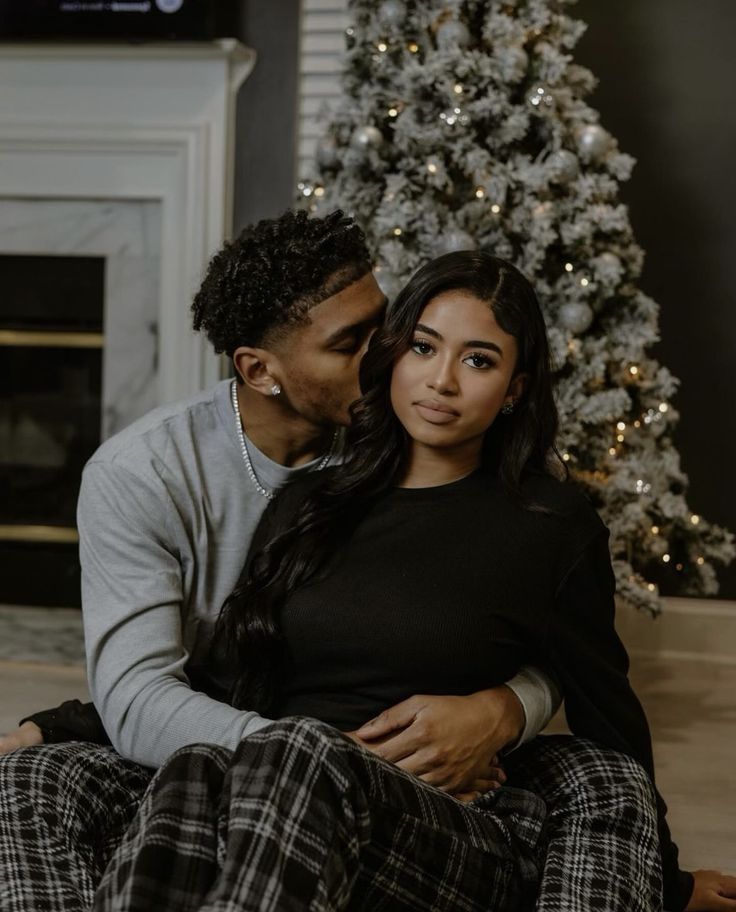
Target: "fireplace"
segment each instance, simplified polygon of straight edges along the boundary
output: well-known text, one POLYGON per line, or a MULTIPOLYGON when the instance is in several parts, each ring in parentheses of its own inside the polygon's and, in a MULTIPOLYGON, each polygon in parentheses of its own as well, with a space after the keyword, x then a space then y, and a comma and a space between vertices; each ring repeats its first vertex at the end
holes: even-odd
POLYGON ((75 508, 83 465, 99 444, 157 405, 194 394, 222 377, 224 364, 192 330, 189 305, 210 256, 231 230, 235 94, 253 66, 255 54, 233 40, 178 45, 12 44, 0 48, 0 296, 0 604, 66 606, 80 603, 75 508))
POLYGON ((0 562, 3 566, 3 600, 20 604, 79 604, 79 572, 76 542, 75 508, 83 465, 100 443, 104 336, 104 259, 100 257, 0 255, 0 500, 0 562))

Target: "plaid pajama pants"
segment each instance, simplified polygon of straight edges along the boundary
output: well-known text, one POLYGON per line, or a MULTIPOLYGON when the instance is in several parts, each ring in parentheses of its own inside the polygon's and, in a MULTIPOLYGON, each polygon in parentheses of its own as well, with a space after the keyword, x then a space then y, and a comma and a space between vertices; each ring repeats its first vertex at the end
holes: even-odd
POLYGON ((505 908, 616 912, 657 912, 661 907, 655 812, 649 780, 635 762, 584 741, 562 736, 539 738, 508 758, 512 785, 467 807, 381 763, 318 722, 287 720, 258 734, 260 762, 207 745, 179 751, 157 774, 123 843, 122 835, 133 816, 152 774, 121 759, 111 749, 76 743, 28 749, 0 758, 0 905, 1 912, 83 912, 91 907, 93 891, 108 860, 113 856, 96 898, 97 909, 160 908, 158 890, 178 911, 190 908, 245 909, 247 905, 228 905, 227 891, 272 881, 301 899, 298 908, 306 908, 305 896, 314 895, 313 909, 330 909, 329 901, 340 902, 353 877, 350 908, 492 910, 495 896, 505 893, 505 908), (524 892, 535 876, 532 844, 541 825, 540 851, 547 853, 535 906, 524 892), (289 798, 268 804, 265 778, 276 775, 289 798), (378 814, 349 800, 367 787, 377 795, 378 814), (307 801, 303 772, 310 771, 318 792, 307 801), (547 804, 546 818, 540 805, 517 789, 532 788, 547 804), (322 756, 336 778, 318 774, 314 756, 322 756), (311 807, 308 829, 296 824, 307 806, 311 807), (268 761, 289 758, 288 766, 269 771, 268 761), (325 838, 331 826, 334 839, 324 854, 325 838), (205 894, 212 906, 192 905, 205 894), (346 778, 353 782, 346 792, 339 791, 346 778), (458 884, 457 865, 467 872, 458 884), (336 800, 340 821, 332 820, 336 800), (389 797, 402 803, 378 803, 389 797))

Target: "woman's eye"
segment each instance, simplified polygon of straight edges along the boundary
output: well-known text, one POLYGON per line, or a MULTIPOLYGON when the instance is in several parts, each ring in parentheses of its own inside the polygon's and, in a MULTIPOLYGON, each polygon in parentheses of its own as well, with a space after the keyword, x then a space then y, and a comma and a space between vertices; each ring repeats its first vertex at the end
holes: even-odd
POLYGON ((464 361, 474 368, 479 369, 487 369, 494 366, 494 362, 485 355, 474 353, 465 358, 464 361))
POLYGON ((416 340, 411 344, 411 349, 418 354, 423 355, 429 354, 433 350, 431 345, 427 342, 422 340, 416 340))

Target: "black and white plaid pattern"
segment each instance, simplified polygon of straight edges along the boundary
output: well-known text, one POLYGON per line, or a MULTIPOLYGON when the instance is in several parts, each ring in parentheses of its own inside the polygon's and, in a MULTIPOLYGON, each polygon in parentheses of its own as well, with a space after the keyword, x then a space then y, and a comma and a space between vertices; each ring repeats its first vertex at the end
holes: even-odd
POLYGON ((203 744, 178 751, 160 770, 145 797, 140 812, 104 876, 94 904, 95 910, 176 912, 230 910, 269 912, 360 910, 484 912, 533 908, 538 877, 536 846, 544 815, 544 804, 529 792, 504 788, 467 806, 371 754, 331 727, 313 719, 294 717, 279 721, 244 739, 235 752, 203 744))
POLYGON ((536 908, 537 912, 590 912, 594 910, 624 912, 659 912, 662 908, 662 881, 655 799, 651 779, 637 762, 615 751, 603 749, 584 739, 561 735, 538 737, 506 758, 509 785, 529 790, 544 798, 548 810, 541 839, 546 855, 536 908))
POLYGON ((111 748, 77 742, 22 749, 0 757, 0 911, 5 912, 82 912, 90 908, 95 889, 106 865, 135 814, 153 772, 123 759, 111 748))
MULTIPOLYGON (((655 817, 648 777, 632 760, 579 739, 542 736, 507 758, 511 785, 541 794, 547 805, 540 847, 547 852, 536 908, 539 912, 581 912, 591 910, 648 912, 662 909, 655 817)), ((105 748, 75 743, 22 750, 0 758, 0 911, 5 912, 85 912, 90 908, 95 885, 138 805, 152 774, 105 748)), ((126 908, 131 886, 112 896, 122 880, 130 875, 137 890, 148 876, 156 881, 171 865, 177 871, 175 909, 193 909, 225 867, 236 846, 228 844, 230 821, 249 812, 242 800, 235 802, 239 779, 258 770, 217 747, 199 747, 176 754, 157 777, 128 836, 106 876, 97 901, 110 909, 126 908), (184 808, 201 808, 196 834, 187 830, 184 808), (137 846, 148 843, 133 870, 137 846), (191 843, 195 849, 188 855, 180 850, 191 843), (161 855, 154 851, 157 838, 162 842, 161 855)), ((359 871, 353 885, 361 890, 368 908, 391 890, 404 890, 405 879, 443 897, 456 888, 442 884, 446 871, 458 861, 467 865, 484 840, 476 814, 484 809, 510 812, 497 825, 510 837, 528 824, 527 845, 541 819, 542 808, 498 806, 498 796, 486 796, 468 808, 398 773, 387 777, 384 763, 368 761, 361 781, 372 785, 381 814, 371 819, 379 844, 362 847, 374 875, 359 871), (434 860, 434 828, 449 820, 452 826, 444 854, 434 860), (389 850, 394 836, 400 849, 415 845, 410 857, 389 850), (393 808, 386 799, 395 796, 399 804, 393 808), (429 818, 430 830, 420 822, 429 818)), ((310 758, 295 750, 289 768, 283 770, 289 803, 303 804, 310 758)), ((261 763, 274 755, 275 748, 260 744, 261 763)), ((325 884, 335 884, 339 873, 333 868, 325 872, 325 884)), ((397 905, 389 894, 387 909, 423 907, 397 905)), ((489 912, 492 885, 487 887, 485 911, 489 912)), ((248 836, 233 828, 234 841, 248 836)), ((300 870, 300 856, 289 869, 300 870)))

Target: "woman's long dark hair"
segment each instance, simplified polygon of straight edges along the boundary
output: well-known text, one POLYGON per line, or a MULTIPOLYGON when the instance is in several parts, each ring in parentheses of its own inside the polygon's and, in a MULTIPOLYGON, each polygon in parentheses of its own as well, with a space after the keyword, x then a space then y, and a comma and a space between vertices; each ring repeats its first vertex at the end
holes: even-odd
POLYGON ((346 437, 347 458, 342 465, 326 471, 306 497, 290 525, 251 560, 246 578, 226 601, 217 626, 216 645, 234 660, 239 671, 230 696, 234 706, 269 713, 278 697, 277 686, 285 649, 279 626, 280 609, 289 594, 315 577, 330 555, 345 541, 373 502, 400 481, 406 467, 409 437, 395 415, 389 399, 393 364, 409 349, 420 315, 431 300, 444 291, 463 290, 488 303, 499 326, 516 339, 518 352, 515 372, 528 374, 525 391, 512 415, 500 416, 487 431, 482 454, 482 467, 498 474, 509 495, 523 502, 522 481, 529 472, 560 474, 567 470, 554 449, 558 418, 552 391, 550 357, 543 316, 532 285, 512 264, 483 252, 465 251, 446 254, 420 268, 397 297, 381 329, 374 334, 360 369, 361 397, 351 408, 352 422, 346 437))

